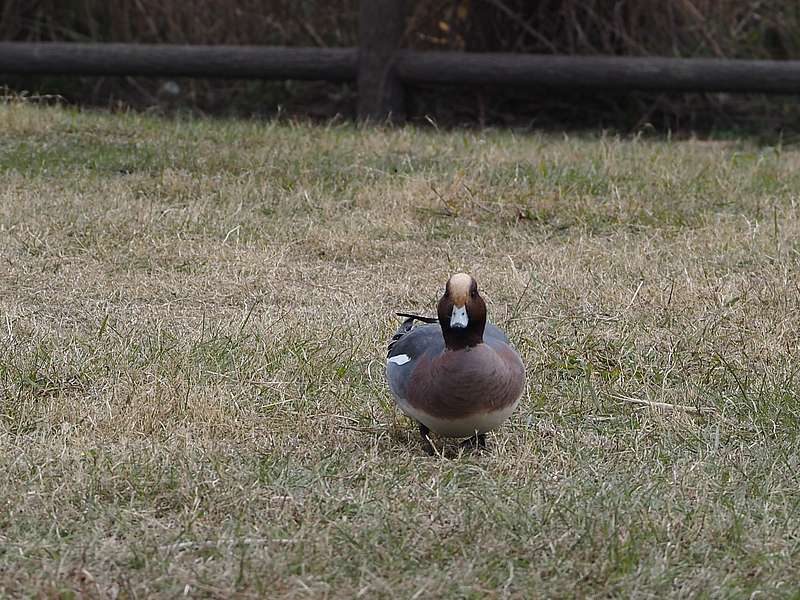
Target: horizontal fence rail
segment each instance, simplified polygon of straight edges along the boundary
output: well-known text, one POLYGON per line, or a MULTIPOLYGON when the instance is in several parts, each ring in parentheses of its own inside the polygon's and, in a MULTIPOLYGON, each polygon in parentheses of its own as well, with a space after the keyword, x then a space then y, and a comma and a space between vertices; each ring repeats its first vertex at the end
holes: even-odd
MULTIPOLYGON (((800 60, 686 59, 664 58, 537 55, 490 53, 430 52, 402 50, 394 58, 395 75, 405 83, 425 84, 502 85, 530 87, 542 86, 551 88, 715 92, 800 93, 800 60)), ((314 48, 235 46, 190 46, 152 44, 0 42, 0 74, 64 74, 94 76, 127 76, 290 79, 337 81, 351 81, 357 78, 358 48, 314 48)))
POLYGON ((408 83, 430 83, 476 85, 496 84, 570 89, 635 90, 689 92, 800 93, 800 61, 749 60, 731 59, 687 59, 648 57, 615 57, 472 53, 426 52, 399 51, 395 64, 398 78, 408 83))
POLYGON ((46 43, 0 42, 0 74, 57 74, 64 75, 291 79, 359 82, 359 115, 380 118, 402 112, 403 86, 409 84, 506 85, 532 88, 621 91, 640 90, 674 92, 800 93, 800 61, 575 56, 411 51, 397 49, 398 37, 384 48, 380 46, 386 39, 372 33, 362 35, 362 48, 308 48, 244 46, 197 46, 101 43, 46 43))
POLYGON ((358 50, 354 48, 303 48, 259 46, 217 46, 99 43, 46 43, 0 42, 0 73, 15 74, 65 74, 69 75, 222 78, 285 79, 344 81, 355 80, 357 73, 358 50))

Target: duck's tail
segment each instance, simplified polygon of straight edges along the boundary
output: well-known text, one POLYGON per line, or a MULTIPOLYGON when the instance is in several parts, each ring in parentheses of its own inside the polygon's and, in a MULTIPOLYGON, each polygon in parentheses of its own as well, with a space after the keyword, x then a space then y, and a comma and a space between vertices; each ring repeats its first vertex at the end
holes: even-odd
POLYGON ((392 337, 387 348, 387 355, 391 355, 391 350, 398 340, 411 331, 415 326, 415 321, 419 321, 428 324, 439 322, 437 318, 430 317, 407 313, 396 313, 397 316, 405 317, 405 319, 392 337))
POLYGON ((398 316, 405 317, 407 321, 410 320, 417 320, 429 324, 438 322, 438 318, 432 317, 423 316, 410 313, 401 313, 399 312, 395 314, 398 316))

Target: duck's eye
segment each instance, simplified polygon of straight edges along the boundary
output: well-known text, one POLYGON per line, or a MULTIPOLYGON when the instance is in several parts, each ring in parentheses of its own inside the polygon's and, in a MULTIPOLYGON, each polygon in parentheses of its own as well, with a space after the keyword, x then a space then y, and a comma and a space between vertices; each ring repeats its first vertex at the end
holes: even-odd
POLYGON ((476 289, 472 289, 470 292, 470 296, 474 298, 477 296, 477 291, 476 289))

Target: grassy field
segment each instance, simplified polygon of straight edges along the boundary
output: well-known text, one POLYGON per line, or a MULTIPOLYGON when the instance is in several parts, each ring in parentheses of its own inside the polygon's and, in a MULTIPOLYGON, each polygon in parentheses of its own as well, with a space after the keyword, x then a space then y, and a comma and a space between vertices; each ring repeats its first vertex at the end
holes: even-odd
POLYGON ((126 114, 95 114, 9 102, 0 105, 0 596, 328 598, 638 597, 795 597, 800 596, 800 349, 800 213, 800 149, 735 142, 677 141, 417 130, 157 118, 126 114), (528 382, 519 410, 480 454, 459 454, 452 443, 441 444, 445 457, 424 456, 414 427, 394 409, 383 377, 385 342, 396 326, 395 309, 431 312, 447 276, 460 269, 476 275, 494 321, 506 328, 528 367, 528 382))

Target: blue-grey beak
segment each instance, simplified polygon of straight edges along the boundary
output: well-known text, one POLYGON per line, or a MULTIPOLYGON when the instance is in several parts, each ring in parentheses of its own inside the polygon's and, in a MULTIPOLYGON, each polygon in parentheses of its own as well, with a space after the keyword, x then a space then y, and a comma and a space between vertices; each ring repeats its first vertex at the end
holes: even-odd
POLYGON ((450 323, 450 328, 466 328, 469 322, 467 311, 465 306, 457 307, 459 306, 454 306, 452 311, 450 323))

